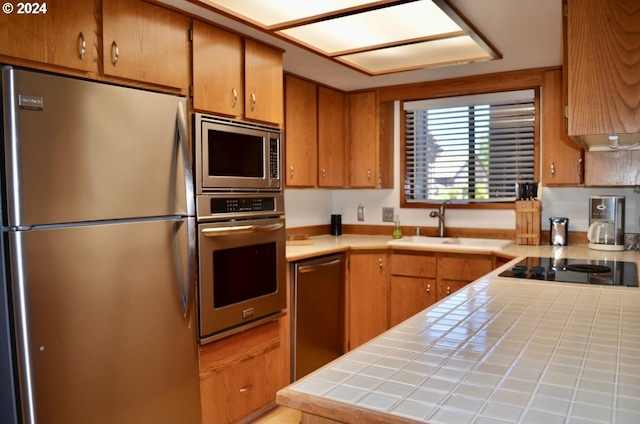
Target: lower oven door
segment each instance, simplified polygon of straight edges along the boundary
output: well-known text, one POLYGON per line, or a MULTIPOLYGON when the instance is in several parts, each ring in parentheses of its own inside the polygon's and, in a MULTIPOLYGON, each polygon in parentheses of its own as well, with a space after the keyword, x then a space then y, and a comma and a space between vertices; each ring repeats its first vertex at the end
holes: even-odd
POLYGON ((284 218, 268 218, 198 224, 199 260, 199 332, 201 343, 209 342, 279 316, 286 307, 285 266, 285 231, 284 218))

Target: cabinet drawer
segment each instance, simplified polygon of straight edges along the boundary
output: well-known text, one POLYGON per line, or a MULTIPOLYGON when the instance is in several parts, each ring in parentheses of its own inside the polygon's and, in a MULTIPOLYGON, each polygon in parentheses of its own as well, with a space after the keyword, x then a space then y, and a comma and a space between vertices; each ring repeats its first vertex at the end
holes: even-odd
POLYGON ((469 255, 457 255, 453 256, 444 256, 439 258, 438 267, 438 280, 446 280, 470 282, 475 280, 488 273, 493 270, 493 258, 489 256, 469 255))
POLYGON ((426 254, 393 253, 391 257, 391 274, 393 275, 436 278, 436 258, 434 255, 426 254))

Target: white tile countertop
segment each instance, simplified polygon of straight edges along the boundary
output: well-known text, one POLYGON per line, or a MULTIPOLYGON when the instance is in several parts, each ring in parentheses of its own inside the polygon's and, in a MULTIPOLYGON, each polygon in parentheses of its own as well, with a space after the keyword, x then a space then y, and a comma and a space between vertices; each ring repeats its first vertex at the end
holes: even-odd
MULTIPOLYGON (((497 277, 503 266, 324 367, 278 392, 278 403, 315 415, 346 423, 436 423, 451 424, 526 423, 547 424, 640 423, 640 290, 636 288, 578 285, 497 277)), ((514 256, 538 256, 575 257, 589 259, 612 258, 611 252, 596 252, 580 246, 554 248, 550 246, 514 246, 505 250, 514 256)), ((621 252, 614 255, 619 260, 637 260, 637 252, 621 252)))

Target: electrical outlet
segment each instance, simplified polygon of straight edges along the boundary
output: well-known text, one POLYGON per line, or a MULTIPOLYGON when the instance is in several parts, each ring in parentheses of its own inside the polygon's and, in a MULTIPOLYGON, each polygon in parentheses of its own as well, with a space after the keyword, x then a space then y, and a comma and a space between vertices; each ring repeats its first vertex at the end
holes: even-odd
POLYGON ((364 206, 360 205, 358 207, 357 213, 357 217, 358 221, 363 221, 365 220, 364 216, 365 210, 364 211, 364 206))
POLYGON ((392 207, 383 207, 382 210, 382 221, 385 222, 394 222, 394 208, 392 207))

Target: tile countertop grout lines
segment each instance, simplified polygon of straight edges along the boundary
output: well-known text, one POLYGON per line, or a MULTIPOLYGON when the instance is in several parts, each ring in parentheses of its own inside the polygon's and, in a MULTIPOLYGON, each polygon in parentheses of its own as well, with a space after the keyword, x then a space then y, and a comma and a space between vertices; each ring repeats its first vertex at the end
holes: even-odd
MULTIPOLYGON (((606 356, 608 336, 621 338, 622 332, 613 335, 603 334, 604 352, 598 346, 600 327, 610 328, 611 311, 619 310, 624 291, 595 287, 584 289, 548 283, 535 285, 517 280, 486 280, 464 288, 434 307, 420 313, 376 338, 292 386, 295 390, 361 408, 368 408, 418 422, 474 424, 496 423, 607 423, 614 417, 619 422, 629 422, 640 417, 640 407, 631 405, 637 397, 635 386, 631 386, 633 393, 627 393, 630 411, 621 412, 614 400, 623 397, 618 393, 607 393, 616 382, 599 381, 608 379, 606 356), (593 407, 592 397, 605 398, 593 407), (594 327, 584 326, 584 322, 592 322, 594 327)), ((634 379, 640 378, 640 370, 634 368, 634 379)), ((630 348, 638 348, 635 341, 630 348)))

